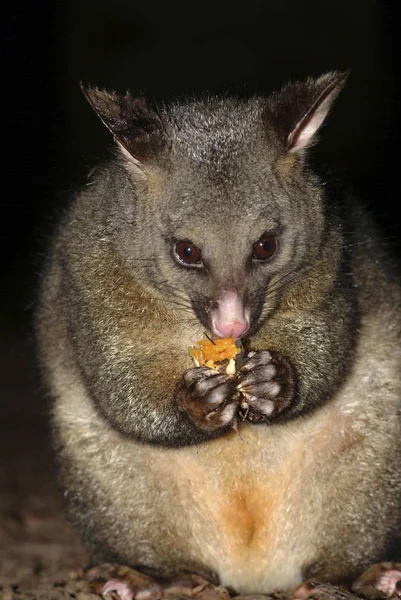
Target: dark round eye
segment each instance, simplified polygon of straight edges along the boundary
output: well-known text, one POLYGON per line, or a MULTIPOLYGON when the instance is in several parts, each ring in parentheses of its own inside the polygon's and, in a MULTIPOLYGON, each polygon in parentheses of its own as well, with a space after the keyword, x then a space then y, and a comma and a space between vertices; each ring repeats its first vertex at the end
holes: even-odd
POLYGON ((201 252, 192 242, 188 241, 180 241, 175 243, 174 250, 175 256, 180 263, 186 266, 197 266, 201 265, 201 252))
POLYGON ((276 237, 271 234, 264 234, 253 246, 253 252, 252 257, 260 261, 268 259, 272 257, 276 250, 276 237))

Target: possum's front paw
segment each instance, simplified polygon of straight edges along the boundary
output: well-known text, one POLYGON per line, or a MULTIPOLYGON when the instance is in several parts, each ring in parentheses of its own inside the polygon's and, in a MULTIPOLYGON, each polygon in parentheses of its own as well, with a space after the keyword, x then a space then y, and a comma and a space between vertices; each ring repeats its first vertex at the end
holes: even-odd
POLYGON ((226 375, 206 367, 195 367, 185 372, 180 383, 178 399, 180 409, 184 411, 198 427, 204 430, 214 430, 226 427, 233 422, 238 408, 238 396, 235 381, 226 375))
POLYGON ((276 351, 258 351, 249 353, 239 372, 239 382, 236 389, 241 392, 242 398, 240 412, 240 416, 244 420, 252 422, 266 421, 279 414, 291 404, 294 398, 296 384, 295 371, 289 360, 276 351))

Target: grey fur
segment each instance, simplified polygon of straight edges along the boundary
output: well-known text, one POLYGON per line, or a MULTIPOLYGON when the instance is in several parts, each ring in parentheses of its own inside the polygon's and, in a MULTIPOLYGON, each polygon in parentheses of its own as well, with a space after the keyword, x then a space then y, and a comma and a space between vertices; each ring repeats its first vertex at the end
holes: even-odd
MULTIPOLYGON (((59 472, 69 514, 96 560, 115 560, 170 575, 189 568, 217 579, 239 592, 267 593, 291 588, 311 574, 335 582, 355 577, 372 562, 389 557, 401 536, 401 460, 400 289, 373 225, 356 198, 333 203, 319 178, 305 166, 306 152, 291 154, 287 139, 298 123, 330 91, 339 92, 344 78, 335 73, 290 86, 269 98, 191 100, 155 110, 138 101, 93 89, 86 90, 90 101, 120 143, 122 152, 96 173, 90 184, 74 199, 54 239, 44 276, 37 322, 39 346, 45 381, 53 398, 52 419, 59 472), (200 378, 192 368, 187 349, 202 337, 217 293, 234 289, 252 312, 247 350, 266 350, 295 369, 286 403, 260 423, 239 422, 237 434, 233 429, 238 392, 231 380, 200 378), (172 252, 173 240, 190 240, 201 249, 205 268, 189 270, 175 263, 172 252), (265 231, 277 233, 279 251, 264 265, 249 260, 252 246, 265 231)), ((267 394, 278 386, 270 381, 276 372, 264 355, 253 355, 243 377, 266 364, 269 371, 250 388, 267 394)), ((270 415, 274 392, 263 410, 270 415)))

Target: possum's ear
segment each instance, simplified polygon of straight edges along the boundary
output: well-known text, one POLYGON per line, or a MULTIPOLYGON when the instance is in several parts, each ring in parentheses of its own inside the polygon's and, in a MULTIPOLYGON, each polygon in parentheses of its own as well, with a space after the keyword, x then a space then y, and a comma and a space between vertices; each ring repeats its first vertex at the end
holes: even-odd
POLYGON ((128 91, 124 96, 112 91, 102 90, 96 87, 86 87, 81 83, 81 88, 86 98, 100 119, 113 135, 125 156, 140 165, 152 162, 156 162, 166 145, 165 129, 162 115, 149 107, 144 97, 133 98, 128 91))
POLYGON ((316 134, 326 117, 334 101, 344 86, 349 73, 330 72, 316 79, 309 78, 303 82, 289 83, 278 92, 272 94, 267 100, 266 117, 275 124, 277 130, 286 152, 295 153, 301 152, 316 141, 316 134))

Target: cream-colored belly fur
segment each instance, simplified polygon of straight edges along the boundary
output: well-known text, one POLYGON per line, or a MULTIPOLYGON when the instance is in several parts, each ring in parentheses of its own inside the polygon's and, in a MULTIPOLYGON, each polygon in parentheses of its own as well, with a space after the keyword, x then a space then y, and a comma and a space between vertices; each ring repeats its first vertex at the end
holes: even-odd
MULTIPOLYGON (((348 436, 338 418, 338 408, 323 409, 319 416, 275 427, 241 425, 239 431, 205 444, 181 449, 167 449, 142 445, 123 439, 115 432, 105 427, 81 387, 80 394, 75 386, 69 388, 70 402, 55 407, 55 420, 62 423, 69 456, 85 471, 95 473, 102 493, 108 494, 116 514, 127 515, 127 506, 132 506, 132 519, 143 512, 144 536, 160 536, 168 549, 169 543, 165 536, 171 536, 172 549, 182 544, 182 556, 217 573, 222 584, 241 592, 264 592, 291 588, 301 582, 301 568, 312 560, 323 502, 319 482, 327 473, 327 462, 350 443, 348 436), (337 423, 338 430, 334 435, 329 424, 337 423), (102 451, 99 447, 98 431, 103 437, 102 451), (144 509, 142 497, 149 505, 144 509), (151 513, 161 513, 159 518, 151 513)), ((124 540, 125 546, 130 545, 135 556, 137 526, 130 539, 124 540)), ((129 538, 129 521, 125 529, 129 538)))
POLYGON ((302 525, 298 529, 297 524, 305 519, 312 525, 311 518, 319 513, 319 494, 313 499, 309 489, 308 496, 308 506, 303 506, 301 468, 305 457, 297 439, 288 434, 285 460, 279 456, 282 444, 272 435, 266 440, 267 429, 248 425, 240 428, 240 432, 200 448, 195 452, 181 451, 176 460, 177 480, 185 513, 191 525, 192 543, 200 562, 212 566, 218 573, 222 584, 243 592, 253 592, 292 587, 301 581, 301 566, 308 557, 303 549, 299 553, 299 541, 304 549, 309 548, 302 525), (314 510, 309 511, 313 500, 314 510))
MULTIPOLYGON (((107 425, 94 408, 78 376, 61 360, 53 372, 53 384, 61 398, 54 406, 54 421, 59 424, 66 455, 81 471, 97 478, 97 493, 105 494, 114 514, 125 519, 120 545, 131 555, 134 564, 138 564, 138 541, 151 544, 156 560, 186 560, 216 572, 222 584, 242 593, 267 593, 279 589, 289 589, 301 582, 303 567, 313 562, 322 532, 325 504, 347 485, 347 452, 371 436, 375 427, 375 402, 369 396, 373 379, 377 379, 375 387, 380 387, 380 381, 389 380, 393 368, 397 368, 398 357, 381 372, 374 352, 360 361, 336 398, 314 413, 283 425, 272 426, 241 424, 238 431, 204 444, 180 449, 168 449, 138 444, 121 436, 107 425), (131 533, 130 525, 135 519, 137 524, 131 533), (335 472, 344 474, 339 478, 334 476, 335 472)), ((389 398, 389 414, 394 411, 398 398, 389 398)))

